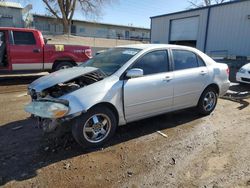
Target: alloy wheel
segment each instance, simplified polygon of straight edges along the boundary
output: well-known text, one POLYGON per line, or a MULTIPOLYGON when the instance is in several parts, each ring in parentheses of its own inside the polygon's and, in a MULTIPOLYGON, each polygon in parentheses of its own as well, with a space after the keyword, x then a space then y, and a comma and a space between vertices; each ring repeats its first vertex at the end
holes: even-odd
POLYGON ((205 111, 211 111, 214 107, 216 103, 216 95, 213 91, 209 91, 205 96, 203 100, 203 107, 205 111))
POLYGON ((83 134, 86 140, 91 143, 98 143, 102 141, 108 136, 111 129, 111 121, 109 117, 107 115, 103 114, 96 114, 94 115, 88 119, 84 125, 83 130, 83 134))

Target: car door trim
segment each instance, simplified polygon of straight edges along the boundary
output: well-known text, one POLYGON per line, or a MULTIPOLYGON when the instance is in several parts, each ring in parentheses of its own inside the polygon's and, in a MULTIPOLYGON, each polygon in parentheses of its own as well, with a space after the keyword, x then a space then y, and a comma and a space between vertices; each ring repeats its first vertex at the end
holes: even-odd
POLYGON ((143 102, 136 103, 134 104, 128 105, 125 107, 131 107, 145 104, 149 104, 148 103, 160 101, 171 98, 172 97, 165 97, 158 99, 154 100, 150 100, 143 102))

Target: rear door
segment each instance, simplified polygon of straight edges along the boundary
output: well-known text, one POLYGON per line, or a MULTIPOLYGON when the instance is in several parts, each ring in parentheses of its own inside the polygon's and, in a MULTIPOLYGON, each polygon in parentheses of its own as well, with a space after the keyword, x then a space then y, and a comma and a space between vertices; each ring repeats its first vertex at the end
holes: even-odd
POLYGON ((43 53, 42 46, 39 40, 39 37, 35 37, 33 32, 31 31, 12 31, 11 34, 10 56, 10 60, 12 65, 12 70, 41 70, 43 67, 43 53))
POLYGON ((126 120, 129 121, 137 120, 146 117, 151 116, 168 111, 172 108, 173 98, 173 86, 172 82, 173 76, 173 72, 169 70, 169 65, 168 50, 156 50, 146 54, 137 61, 134 64, 131 68, 139 68, 143 70, 144 76, 137 78, 132 78, 124 81, 124 107, 126 120))
POLYGON ((174 100, 173 109, 179 109, 187 107, 195 106, 197 103, 201 94, 206 86, 209 79, 208 70, 204 62, 198 55, 193 52, 186 50, 172 49, 172 54, 174 73, 174 78, 173 82, 174 86, 174 100))

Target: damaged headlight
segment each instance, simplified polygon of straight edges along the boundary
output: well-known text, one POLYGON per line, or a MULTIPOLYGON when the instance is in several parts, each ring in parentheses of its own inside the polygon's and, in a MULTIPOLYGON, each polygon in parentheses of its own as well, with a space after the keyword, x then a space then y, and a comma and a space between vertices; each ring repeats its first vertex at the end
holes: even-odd
POLYGON ((45 118, 49 118, 53 119, 60 118, 64 116, 68 113, 69 109, 70 108, 64 105, 64 104, 52 102, 46 101, 34 101, 29 104, 25 106, 25 111, 29 113, 33 114, 37 116, 45 118))

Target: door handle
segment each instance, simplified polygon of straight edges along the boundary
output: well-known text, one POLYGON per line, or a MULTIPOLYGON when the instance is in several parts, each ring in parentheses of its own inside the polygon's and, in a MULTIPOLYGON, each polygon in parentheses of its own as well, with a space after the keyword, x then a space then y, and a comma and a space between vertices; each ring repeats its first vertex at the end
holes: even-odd
POLYGON ((172 77, 170 76, 165 76, 165 78, 163 78, 163 81, 170 82, 168 81, 172 80, 172 77))
POLYGON ((33 49, 33 52, 36 53, 40 53, 41 50, 39 49, 33 49))
POLYGON ((208 73, 207 72, 203 70, 200 72, 200 75, 204 75, 208 73))

